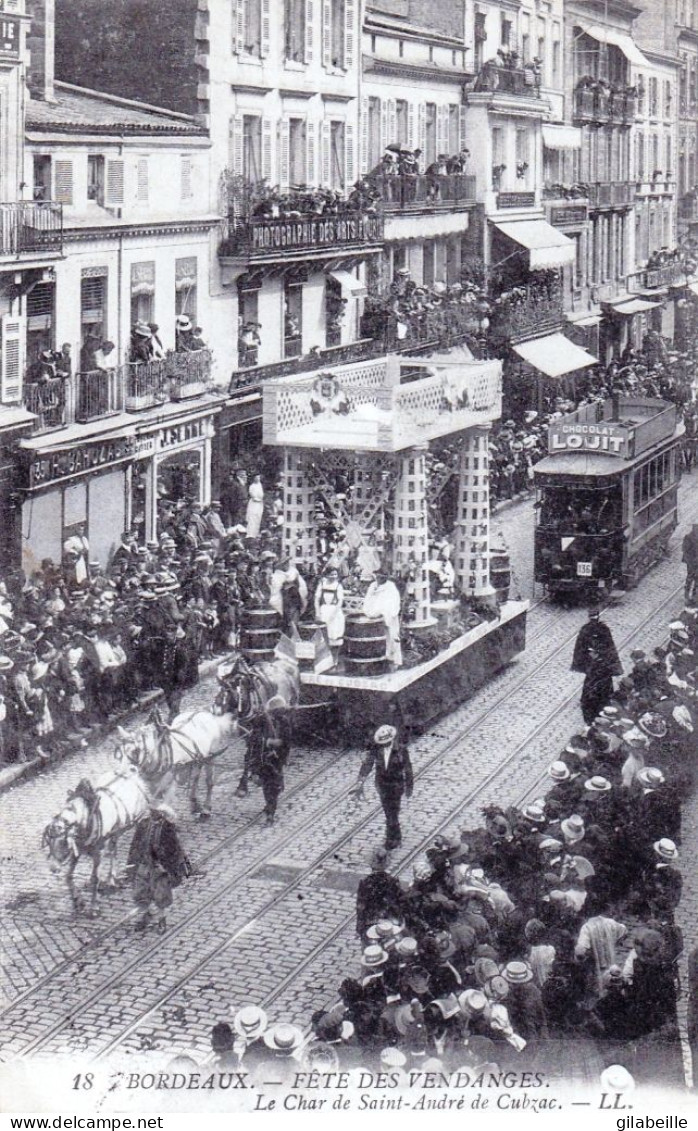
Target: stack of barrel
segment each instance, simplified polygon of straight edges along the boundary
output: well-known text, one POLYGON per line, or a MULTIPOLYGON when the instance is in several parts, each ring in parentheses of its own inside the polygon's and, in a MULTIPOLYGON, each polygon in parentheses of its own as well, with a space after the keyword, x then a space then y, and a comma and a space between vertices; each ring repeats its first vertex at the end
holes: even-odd
POLYGON ((511 571, 509 554, 505 550, 493 549, 490 553, 490 584, 495 589, 498 602, 502 604, 508 601, 511 581, 511 571))
POLYGON ((249 663, 274 660, 274 650, 279 641, 281 634, 281 618, 273 609, 265 608, 258 609, 246 608, 242 610, 240 633, 240 650, 243 656, 249 663))
POLYGON ((343 651, 345 669, 347 673, 366 676, 371 676, 383 673, 386 669, 387 640, 384 621, 380 618, 372 618, 359 614, 348 614, 346 618, 343 651))

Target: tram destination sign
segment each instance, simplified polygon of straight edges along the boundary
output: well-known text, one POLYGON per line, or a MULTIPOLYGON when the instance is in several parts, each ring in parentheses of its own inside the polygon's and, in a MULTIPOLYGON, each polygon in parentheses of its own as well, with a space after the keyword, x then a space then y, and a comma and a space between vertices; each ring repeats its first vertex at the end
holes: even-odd
POLYGON ((611 421, 587 422, 558 420, 553 422, 549 428, 548 448, 551 454, 579 451, 593 452, 630 459, 629 442, 633 434, 628 428, 611 421))

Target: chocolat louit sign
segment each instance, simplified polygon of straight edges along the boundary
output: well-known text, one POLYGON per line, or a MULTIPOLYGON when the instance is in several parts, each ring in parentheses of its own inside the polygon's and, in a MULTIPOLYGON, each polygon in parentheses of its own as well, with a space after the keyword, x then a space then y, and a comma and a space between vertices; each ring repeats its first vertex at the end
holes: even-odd
POLYGON ((561 452, 588 451, 628 458, 628 435, 627 430, 611 422, 588 423, 576 422, 554 422, 549 429, 549 452, 553 454, 561 452))

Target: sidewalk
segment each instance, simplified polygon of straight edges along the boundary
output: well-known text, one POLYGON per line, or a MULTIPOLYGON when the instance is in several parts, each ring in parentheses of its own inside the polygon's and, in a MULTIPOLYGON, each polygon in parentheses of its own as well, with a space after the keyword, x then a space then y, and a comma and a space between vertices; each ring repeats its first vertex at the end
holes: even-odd
MULTIPOLYGON (((107 724, 95 726, 87 738, 88 744, 98 738, 103 737, 119 725, 127 725, 129 720, 133 720, 137 715, 153 706, 163 698, 162 690, 152 690, 143 694, 133 706, 111 717, 107 724)), ((0 769, 0 796, 20 781, 29 779, 35 776, 43 769, 51 768, 64 758, 45 760, 37 757, 26 762, 13 764, 0 769)), ((205 660, 199 666, 199 682, 209 677, 232 654, 224 653, 219 656, 205 660)))

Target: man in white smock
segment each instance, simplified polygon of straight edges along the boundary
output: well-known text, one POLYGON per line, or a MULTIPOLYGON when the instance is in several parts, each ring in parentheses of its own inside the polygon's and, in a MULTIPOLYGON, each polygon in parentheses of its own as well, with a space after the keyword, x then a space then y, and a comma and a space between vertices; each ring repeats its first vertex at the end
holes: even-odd
POLYGON ((400 596, 398 588, 390 578, 385 567, 381 566, 376 572, 375 578, 370 584, 363 601, 363 614, 368 617, 380 617, 385 624, 387 643, 387 660, 396 667, 400 667, 402 663, 402 654, 400 640, 400 596))

